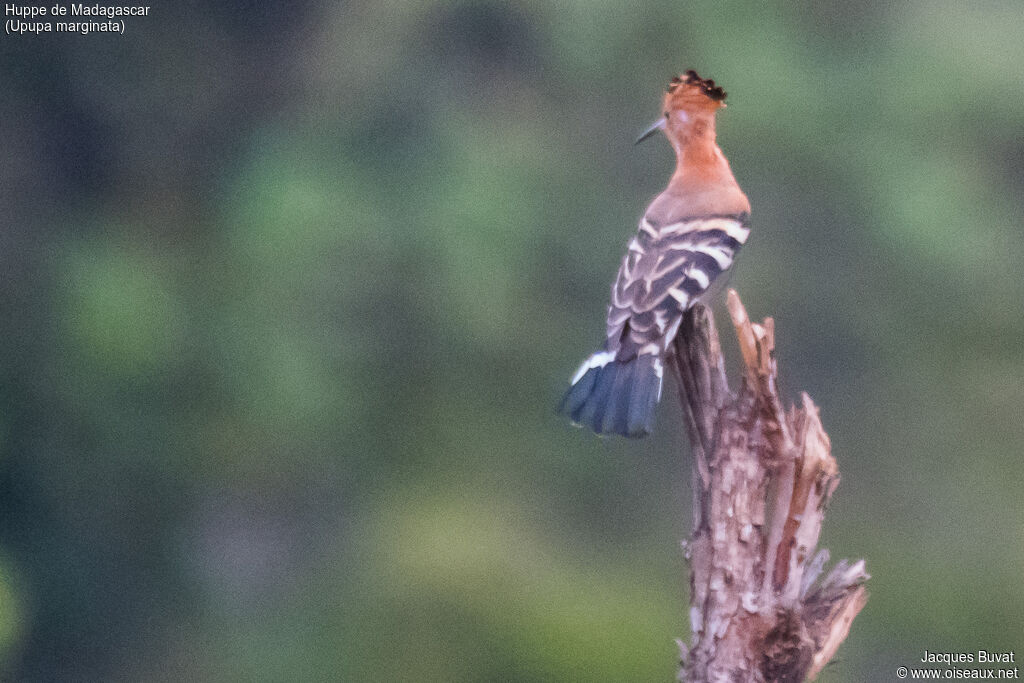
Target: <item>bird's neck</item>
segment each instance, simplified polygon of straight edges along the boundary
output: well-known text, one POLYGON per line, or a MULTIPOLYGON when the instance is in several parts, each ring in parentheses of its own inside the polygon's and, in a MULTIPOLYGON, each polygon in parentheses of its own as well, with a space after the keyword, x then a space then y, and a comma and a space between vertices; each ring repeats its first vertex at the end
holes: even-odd
POLYGON ((727 161, 716 142, 715 121, 713 116, 695 117, 684 125, 673 127, 669 132, 669 138, 676 154, 677 161, 671 184, 682 184, 686 185, 712 183, 732 180, 732 175, 727 161))

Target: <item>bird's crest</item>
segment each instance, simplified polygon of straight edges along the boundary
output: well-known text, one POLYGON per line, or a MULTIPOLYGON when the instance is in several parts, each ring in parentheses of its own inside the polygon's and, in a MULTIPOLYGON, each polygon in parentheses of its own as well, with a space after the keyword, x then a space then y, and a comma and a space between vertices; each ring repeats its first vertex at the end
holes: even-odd
POLYGON ((691 85, 699 88, 702 93, 712 100, 719 102, 725 101, 727 94, 721 86, 716 86, 714 79, 703 79, 693 70, 688 70, 683 75, 673 77, 667 89, 667 93, 673 93, 683 85, 691 85))

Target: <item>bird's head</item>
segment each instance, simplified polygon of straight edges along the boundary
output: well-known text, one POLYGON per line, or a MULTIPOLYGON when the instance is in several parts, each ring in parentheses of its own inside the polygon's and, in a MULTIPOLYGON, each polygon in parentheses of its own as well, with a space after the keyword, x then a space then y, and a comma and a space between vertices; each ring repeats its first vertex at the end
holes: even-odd
POLYGON ((664 130, 671 139, 680 139, 689 137, 710 124, 713 125, 714 115, 718 109, 725 107, 726 92, 711 79, 703 79, 692 69, 681 75, 673 77, 664 96, 662 116, 636 142, 641 142, 660 130, 664 130))

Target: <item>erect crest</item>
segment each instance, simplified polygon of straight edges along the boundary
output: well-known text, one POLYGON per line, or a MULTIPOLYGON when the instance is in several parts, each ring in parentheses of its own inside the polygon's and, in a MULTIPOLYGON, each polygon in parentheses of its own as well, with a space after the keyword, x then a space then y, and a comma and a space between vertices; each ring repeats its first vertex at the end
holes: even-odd
POLYGON ((682 85, 692 85, 698 87, 706 96, 715 101, 724 101, 727 95, 721 86, 716 86, 714 79, 703 79, 693 70, 688 70, 681 76, 674 76, 671 81, 666 91, 672 93, 682 85))

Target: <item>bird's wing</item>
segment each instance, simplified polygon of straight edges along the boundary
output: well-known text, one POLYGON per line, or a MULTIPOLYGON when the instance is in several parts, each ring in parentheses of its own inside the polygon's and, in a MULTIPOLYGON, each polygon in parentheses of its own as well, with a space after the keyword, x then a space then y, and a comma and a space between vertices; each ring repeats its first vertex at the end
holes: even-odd
POLYGON ((624 358, 640 353, 661 353, 674 336, 683 313, 711 288, 716 279, 731 266, 739 249, 749 234, 746 214, 688 218, 662 226, 654 226, 646 217, 641 221, 639 233, 631 242, 613 287, 607 322, 608 348, 624 358))

